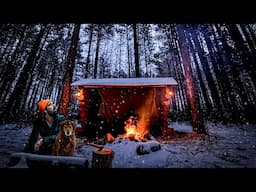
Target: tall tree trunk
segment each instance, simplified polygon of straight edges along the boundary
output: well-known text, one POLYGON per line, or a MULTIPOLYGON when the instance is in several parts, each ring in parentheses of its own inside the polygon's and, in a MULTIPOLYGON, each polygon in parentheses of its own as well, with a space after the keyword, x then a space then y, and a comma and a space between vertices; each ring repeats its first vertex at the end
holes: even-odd
POLYGON ((97 78, 98 66, 98 61, 99 49, 100 45, 101 35, 100 29, 97 30, 99 30, 97 36, 96 51, 95 59, 94 66, 94 73, 93 76, 95 80, 97 78))
POLYGON ((179 43, 181 54, 182 61, 184 66, 186 81, 187 90, 190 109, 192 120, 193 131, 200 134, 205 134, 206 132, 203 119, 200 113, 200 110, 199 103, 194 84, 192 74, 191 64, 189 52, 187 48, 186 40, 184 32, 184 26, 181 24, 177 24, 176 27, 178 33, 179 39, 179 43))
MULTIPOLYGON (((22 98, 21 103, 19 110, 26 110, 26 104, 27 98, 33 83, 35 72, 34 70, 31 74, 31 78, 30 79, 27 83, 28 85, 26 86, 26 90, 24 90, 24 96, 26 96, 22 98)), ((37 54, 34 60, 35 60, 34 66, 36 66, 37 61, 38 61, 41 56, 43 48, 45 44, 49 33, 51 29, 51 27, 49 24, 46 28, 46 30, 44 36, 41 41, 41 43, 39 47, 39 51, 38 49, 37 54)))
POLYGON ((14 117, 18 117, 19 111, 17 110, 22 103, 21 102, 23 97, 25 97, 24 95, 24 91, 25 91, 27 86, 30 81, 35 65, 35 59, 41 43, 41 41, 43 37, 45 32, 46 26, 42 26, 37 38, 34 43, 26 63, 23 68, 22 72, 21 72, 16 85, 11 95, 10 96, 8 101, 1 116, 2 119, 13 120, 14 117))
POLYGON ((123 47, 122 41, 123 37, 123 33, 120 34, 119 43, 119 54, 118 69, 118 73, 119 71, 118 75, 119 79, 122 75, 121 69, 122 55, 122 45, 123 47))
POLYGON ((79 41, 80 24, 75 24, 70 47, 68 52, 66 69, 64 77, 64 81, 63 86, 62 93, 61 97, 58 111, 60 114, 67 115, 68 111, 69 101, 70 103, 71 91, 71 87, 70 85, 72 81, 73 76, 73 72, 75 64, 75 60, 76 58, 78 41, 79 41))
MULTIPOLYGON (((9 33, 11 34, 10 36, 12 37, 7 37, 6 36, 7 41, 6 42, 6 46, 2 49, 4 50, 1 55, 0 57, 0 61, 4 61, 4 62, 8 61, 11 55, 13 47, 16 43, 16 38, 15 38, 11 36, 12 35, 15 36, 15 34, 9 33)), ((4 67, 3 69, 5 69, 4 67)))
MULTIPOLYGON (((227 29, 228 29, 231 36, 234 40, 236 46, 241 54, 241 57, 244 65, 237 61, 239 56, 236 56, 238 57, 234 59, 233 60, 234 54, 226 58, 228 58, 230 63, 232 63, 231 71, 233 76, 232 80, 234 83, 234 97, 235 103, 237 107, 237 110, 233 111, 233 113, 239 115, 233 119, 236 123, 236 121, 243 122, 247 117, 248 119, 245 120, 251 120, 255 121, 255 117, 251 114, 255 114, 256 110, 255 106, 252 106, 249 99, 245 88, 241 78, 241 71, 245 68, 253 81, 255 86, 255 80, 256 78, 254 76, 256 68, 253 64, 253 61, 248 52, 248 49, 244 44, 241 33, 239 31, 238 26, 234 24, 229 24, 231 25, 227 25, 227 29)), ((226 41, 224 41, 224 44, 227 50, 233 51, 228 45, 226 41)))
POLYGON ((135 73, 136 77, 141 77, 140 69, 139 56, 139 47, 137 35, 137 28, 136 24, 133 24, 133 28, 134 40, 134 49, 135 65, 135 73))
POLYGON ((34 107, 33 106, 36 102, 36 101, 38 90, 41 88, 38 80, 35 84, 36 84, 34 87, 32 92, 31 95, 29 102, 29 104, 28 108, 33 109, 34 107))
POLYGON ((236 48, 238 49, 238 53, 239 53, 242 59, 244 65, 254 84, 255 87, 256 85, 256 69, 255 58, 254 53, 255 55, 255 51, 253 48, 253 53, 251 53, 251 55, 248 49, 245 44, 241 34, 238 28, 237 24, 229 24, 231 25, 227 25, 227 27, 229 30, 231 36, 235 43, 236 48))
POLYGON ((205 35, 204 34, 206 44, 208 48, 209 52, 209 57, 211 61, 212 65, 212 68, 214 73, 213 78, 214 83, 215 81, 216 91, 216 95, 212 97, 216 98, 215 99, 216 104, 217 103, 216 107, 218 112, 215 116, 220 118, 217 120, 223 120, 224 114, 226 114, 226 109, 223 100, 224 97, 226 101, 228 97, 229 96, 225 96, 222 90, 223 90, 223 80, 222 80, 224 75, 223 74, 222 69, 219 63, 221 63, 220 58, 218 55, 220 51, 214 51, 219 49, 217 40, 216 39, 216 34, 213 29, 213 26, 211 25, 207 25, 203 24, 205 25, 200 25, 201 30, 204 31, 205 35))
POLYGON ((94 28, 94 24, 90 24, 90 30, 89 41, 88 48, 88 52, 86 60, 85 70, 85 74, 84 77, 87 78, 88 78, 89 72, 90 55, 91 51, 92 41, 94 28))
MULTIPOLYGON (((193 40, 193 35, 190 33, 191 36, 189 40, 188 38, 188 44, 192 53, 194 60, 195 66, 196 68, 199 81, 202 92, 203 97, 205 102, 206 110, 207 108, 207 114, 210 110, 211 112, 212 105, 211 107, 211 102, 210 102, 207 90, 207 88, 204 81, 203 77, 202 72, 199 66, 200 64, 198 61, 196 54, 196 53, 200 56, 198 57, 202 56, 202 51, 200 55, 199 51, 200 53, 200 47, 196 47, 199 46, 199 43, 196 43, 195 40, 193 40), (192 41, 192 39, 194 43, 193 45, 192 41)), ((203 65, 206 63, 201 64, 203 65)), ((194 30, 193 28, 192 30, 194 30)), ((196 36, 195 38, 197 38, 196 36)))
POLYGON ((182 64, 180 54, 178 42, 178 35, 176 29, 175 24, 171 24, 170 31, 171 33, 168 37, 172 39, 170 45, 172 45, 174 54, 174 62, 170 62, 174 64, 171 66, 173 67, 176 75, 175 77, 180 85, 181 85, 178 90, 177 92, 179 96, 180 104, 180 109, 184 115, 185 117, 185 119, 189 119, 191 115, 189 110, 187 110, 188 106, 188 102, 186 102, 187 98, 187 90, 185 86, 184 85, 185 80, 185 76, 183 72, 183 68, 184 68, 182 64))
POLYGON ((48 85, 45 92, 46 92, 47 95, 51 95, 53 91, 55 83, 56 73, 57 75, 57 68, 56 70, 57 66, 56 65, 58 64, 58 60, 55 61, 53 67, 49 70, 52 70, 52 75, 51 75, 49 80, 48 81, 49 84, 48 85))
POLYGON ((1 77, 0 88, 1 91, 0 96, 0 103, 3 104, 5 99, 6 99, 8 93, 10 89, 11 85, 15 79, 15 75, 17 67, 17 64, 14 62, 17 60, 17 56, 24 42, 24 40, 26 36, 26 31, 27 27, 24 27, 23 33, 21 35, 18 41, 17 45, 13 54, 12 55, 11 59, 6 65, 6 70, 2 71, 3 77, 2 79, 1 77))
MULTIPOLYGON (((252 43, 254 46, 253 45, 254 49, 256 46, 256 35, 251 25, 249 23, 247 26, 249 33, 248 31, 250 38, 251 36, 252 42, 252 43)), ((255 51, 256 51, 255 49, 254 52, 255 51)))
POLYGON ((229 64, 229 63, 226 58, 227 53, 224 49, 223 44, 222 42, 226 39, 222 33, 221 30, 222 25, 214 25, 214 24, 210 26, 213 30, 212 35, 213 35, 212 44, 216 46, 216 52, 214 49, 213 54, 214 52, 212 61, 214 61, 213 66, 216 66, 216 74, 219 86, 219 90, 221 94, 221 101, 223 104, 224 108, 221 120, 225 123, 229 122, 229 121, 232 117, 233 106, 235 105, 230 91, 228 90, 232 90, 232 87, 229 78, 229 74, 230 72, 226 70, 228 68, 229 64))
POLYGON ((129 27, 127 24, 126 28, 126 32, 127 46, 127 57, 128 61, 127 59, 128 65, 128 77, 131 78, 131 66, 130 57, 130 53, 129 38, 129 27))
MULTIPOLYGON (((214 113, 213 114, 217 116, 220 112, 221 115, 223 113, 219 98, 218 91, 216 86, 216 82, 214 81, 213 74, 214 73, 211 69, 208 62, 206 57, 204 54, 204 49, 202 44, 199 40, 200 35, 198 26, 195 26, 195 25, 190 28, 192 29, 191 31, 192 37, 194 41, 196 50, 197 50, 201 63, 202 68, 203 72, 205 75, 206 81, 208 85, 208 89, 210 90, 210 95, 212 99, 214 104, 218 110, 218 114, 216 114, 216 111, 212 111, 212 107, 210 106, 208 106, 210 111, 214 113)), ((207 46, 208 50, 210 49, 207 46)), ((208 99, 207 97, 204 99, 208 99)), ((219 118, 221 117, 216 117, 219 118)))

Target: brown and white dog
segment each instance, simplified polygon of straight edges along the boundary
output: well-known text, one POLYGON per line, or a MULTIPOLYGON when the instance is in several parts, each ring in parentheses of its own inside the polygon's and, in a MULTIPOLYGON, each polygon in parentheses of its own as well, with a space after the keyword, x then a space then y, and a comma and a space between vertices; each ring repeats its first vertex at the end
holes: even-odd
POLYGON ((60 156, 73 156, 76 146, 77 143, 75 131, 76 129, 76 124, 74 121, 70 120, 65 120, 60 123, 60 129, 58 134, 57 135, 55 144, 53 146, 53 155, 60 156))

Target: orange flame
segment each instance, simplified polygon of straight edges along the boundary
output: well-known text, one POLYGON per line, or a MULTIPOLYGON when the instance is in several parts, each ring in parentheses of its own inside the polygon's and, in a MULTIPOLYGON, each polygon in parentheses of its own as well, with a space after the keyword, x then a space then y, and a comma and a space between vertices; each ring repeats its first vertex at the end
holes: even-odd
POLYGON ((134 140, 134 139, 139 140, 143 139, 144 135, 138 131, 136 126, 134 125, 127 125, 129 126, 125 126, 125 132, 124 137, 127 138, 134 140))
POLYGON ((127 138, 131 139, 132 140, 137 139, 135 140, 140 140, 144 138, 144 136, 146 133, 144 130, 143 132, 144 128, 139 128, 142 126, 138 126, 138 128, 136 125, 132 124, 132 121, 129 117, 129 119, 125 121, 125 126, 124 128, 125 132, 124 137, 127 138))
POLYGON ((130 137, 135 138, 136 134, 136 126, 134 125, 130 125, 132 126, 125 126, 125 130, 126 134, 125 132, 125 137, 132 138, 130 137))

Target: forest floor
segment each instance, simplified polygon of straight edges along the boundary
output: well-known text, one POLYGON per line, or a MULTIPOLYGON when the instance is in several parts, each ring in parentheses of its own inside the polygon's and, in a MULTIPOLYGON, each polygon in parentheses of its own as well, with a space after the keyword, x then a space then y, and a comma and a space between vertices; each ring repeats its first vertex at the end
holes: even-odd
MULTIPOLYGON (((138 145, 141 145, 141 142, 133 141, 126 139, 121 140, 117 139, 112 143, 107 143, 104 147, 114 150, 114 157, 112 163, 112 168, 256 168, 256 125, 247 124, 241 125, 234 125, 232 124, 224 125, 220 123, 207 122, 206 125, 208 135, 195 135, 187 132, 186 129, 191 127, 184 122, 171 125, 177 131, 175 137, 171 137, 168 139, 161 139, 157 138, 156 141, 150 141, 143 144, 145 148, 152 146, 152 143, 158 143, 161 147, 159 150, 153 151, 148 150, 148 154, 138 155, 137 153, 138 145)), ((32 125, 16 124, 4 124, 0 126, 0 168, 8 168, 8 163, 10 159, 10 155, 15 152, 22 152, 32 129, 32 125)), ((82 144, 77 144, 76 156, 80 156, 87 158, 91 167, 92 153, 95 147, 82 144)))

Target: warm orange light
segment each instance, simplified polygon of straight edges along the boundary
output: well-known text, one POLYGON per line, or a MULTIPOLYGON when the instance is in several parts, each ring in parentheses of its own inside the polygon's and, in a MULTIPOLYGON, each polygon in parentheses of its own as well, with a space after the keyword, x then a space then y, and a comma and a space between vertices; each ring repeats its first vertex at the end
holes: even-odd
POLYGON ((74 93, 76 99, 81 100, 83 100, 84 99, 83 92, 81 89, 76 92, 75 91, 75 95, 74 93))
POLYGON ((174 93, 172 89, 170 88, 166 88, 165 97, 167 99, 169 99, 174 96, 174 93))
POLYGON ((133 123, 133 118, 135 117, 131 116, 130 115, 129 119, 128 119, 124 122, 125 126, 124 128, 125 132, 125 134, 123 136, 126 138, 128 138, 132 140, 136 139, 137 140, 143 139, 144 135, 137 126, 133 123))
POLYGON ((75 92, 76 97, 80 97, 81 96, 81 92, 77 92, 76 94, 75 92))
POLYGON ((175 94, 171 91, 169 91, 168 95, 171 97, 175 94))
POLYGON ((134 125, 128 125, 126 126, 125 127, 125 131, 126 133, 124 135, 125 138, 129 138, 133 140, 134 139, 138 139, 136 140, 142 139, 141 136, 141 134, 136 130, 136 126, 134 125))
POLYGON ((125 128, 126 134, 129 138, 129 135, 135 135, 136 133, 136 126, 134 125, 130 125, 132 126, 126 126, 125 128))

